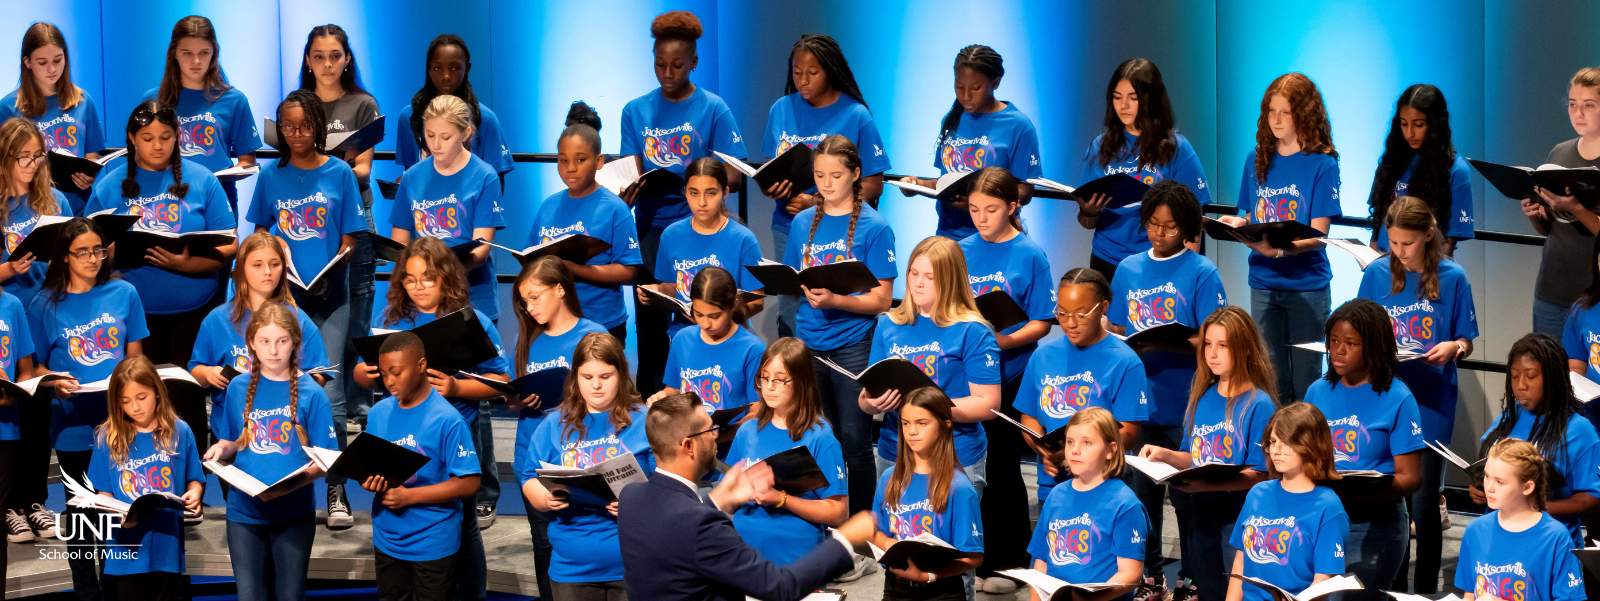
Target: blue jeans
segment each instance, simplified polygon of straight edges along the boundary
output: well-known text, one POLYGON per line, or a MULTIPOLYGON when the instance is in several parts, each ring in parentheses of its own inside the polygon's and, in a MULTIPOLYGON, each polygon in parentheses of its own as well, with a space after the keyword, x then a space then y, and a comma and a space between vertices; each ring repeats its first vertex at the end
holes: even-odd
MULTIPOLYGON (((817 374, 818 393, 821 398, 823 412, 841 446, 848 474, 849 506, 851 514, 869 509, 876 491, 877 475, 874 469, 872 417, 860 409, 858 402, 860 387, 856 381, 818 362, 812 362, 817 374)), ((814 354, 827 358, 844 368, 858 373, 867 368, 872 336, 870 330, 861 340, 830 351, 814 351, 814 354)))
POLYGON ((240 601, 270 600, 285 601, 298 601, 303 599, 312 544, 316 529, 315 522, 309 520, 273 525, 245 524, 229 520, 226 525, 226 537, 233 574, 237 582, 237 591, 240 601))
POLYGON ((1533 302, 1532 313, 1532 332, 1545 334, 1550 336, 1559 342, 1563 333, 1565 322, 1570 311, 1571 307, 1561 305, 1543 300, 1536 297, 1533 302))
POLYGON ((497 461, 495 457, 491 414, 494 408, 492 401, 480 399, 477 419, 468 424, 480 465, 480 487, 474 499, 474 503, 468 504, 469 513, 475 513, 475 505, 497 506, 501 491, 497 461))
POLYGON ((1409 518, 1403 502, 1395 501, 1392 506, 1373 507, 1365 504, 1352 518, 1345 544, 1347 571, 1355 575, 1364 583, 1370 583, 1367 590, 1342 594, 1341 599, 1348 601, 1370 599, 1376 601, 1388 599, 1381 589, 1391 583, 1398 572, 1409 543, 1409 518))
MULTIPOLYGON (((330 361, 347 361, 340 364, 340 372, 322 385, 328 399, 332 422, 340 450, 346 447, 348 435, 345 425, 347 409, 345 380, 353 379, 346 376, 355 364, 341 358, 350 333, 358 331, 351 328, 353 313, 348 290, 334 284, 347 282, 349 268, 348 264, 327 274, 327 278, 312 291, 296 292, 294 297, 297 304, 317 327, 325 349, 330 361)), ((333 485, 342 484, 345 478, 328 473, 328 484, 333 485)), ((316 367, 301 365, 302 368, 316 367)))
POLYGON ((1252 289, 1251 311, 1261 331, 1262 336, 1277 372, 1279 402, 1285 404, 1302 399, 1304 392, 1323 372, 1324 355, 1316 352, 1293 348, 1294 344, 1323 340, 1325 323, 1330 313, 1331 298, 1329 288, 1311 291, 1287 291, 1252 289))
MULTIPOLYGON (((374 299, 375 281, 375 255, 372 238, 363 233, 356 236, 356 243, 349 262, 349 305, 348 334, 364 335, 370 330, 374 299)), ((358 386, 352 377, 343 377, 342 381, 346 415, 357 418, 363 423, 373 400, 373 391, 358 386)), ((341 358, 344 375, 348 374, 361 359, 353 346, 342 340, 334 347, 326 348, 331 358, 341 358)), ((371 228, 370 203, 370 198, 366 202, 365 216, 371 228)), ((336 430, 344 430, 345 424, 335 421, 336 430)), ((369 196, 370 192, 364 192, 363 197, 369 196)))
MULTIPOLYGON (((777 331, 780 337, 794 336, 796 331, 796 314, 799 304, 799 298, 794 296, 782 295, 777 297, 778 316, 777 331)), ((782 263, 790 234, 787 229, 780 231, 775 228, 772 232, 774 251, 771 258, 782 263)))

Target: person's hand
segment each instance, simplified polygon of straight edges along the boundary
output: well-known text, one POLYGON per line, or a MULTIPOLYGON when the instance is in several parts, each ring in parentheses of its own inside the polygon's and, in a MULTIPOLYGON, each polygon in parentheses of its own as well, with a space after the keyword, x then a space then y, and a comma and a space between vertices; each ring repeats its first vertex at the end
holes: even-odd
POLYGON ((544 512, 554 512, 566 509, 570 506, 566 491, 562 490, 552 491, 546 488, 543 493, 535 493, 530 500, 535 509, 544 512))
POLYGON ((95 179, 95 176, 83 173, 73 173, 70 177, 74 185, 81 190, 87 190, 91 188, 95 179))
POLYGON ((380 475, 373 474, 361 482, 361 487, 376 494, 381 494, 389 489, 389 484, 386 478, 380 475))
POLYGON ((791 183, 788 179, 784 179, 762 190, 766 196, 776 201, 780 201, 785 202, 789 201, 795 192, 791 183))
POLYGON ((429 384, 442 396, 448 398, 457 396, 458 388, 458 383, 456 379, 437 370, 432 369, 428 369, 426 373, 429 384))
POLYGON ((749 502, 758 490, 772 488, 773 476, 770 466, 764 463, 732 466, 725 474, 723 478, 711 492, 710 496, 718 508, 727 511, 749 502))
POLYGON ((531 393, 519 398, 514 395, 508 395, 506 398, 508 408, 514 411, 518 411, 531 408, 538 405, 540 397, 535 393, 531 393))
POLYGON ((881 414, 899 408, 903 402, 903 397, 898 389, 890 389, 877 396, 871 396, 864 388, 859 391, 859 401, 871 409, 874 414, 881 414))
POLYGON ((35 257, 33 253, 29 252, 20 257, 14 257, 9 261, 13 269, 13 273, 18 275, 29 272, 35 261, 35 257))
POLYGON ((201 512, 201 490, 197 488, 192 488, 182 493, 181 498, 184 506, 187 512, 192 514, 201 512))
POLYGON ((1250 242, 1240 239, 1239 241, 1256 252, 1266 257, 1273 258, 1279 258, 1280 253, 1287 255, 1287 252, 1283 249, 1271 246, 1265 239, 1254 242, 1250 242))
POLYGON ((220 440, 208 448, 202 456, 202 461, 220 461, 225 457, 232 454, 231 452, 232 442, 227 440, 220 440))
POLYGON ((1469 496, 1475 504, 1484 505, 1488 502, 1484 493, 1476 484, 1469 484, 1469 496))
POLYGON ((1242 217, 1235 215, 1222 215, 1215 219, 1231 227, 1240 227, 1248 225, 1248 220, 1242 217))
POLYGON ((815 195, 807 193, 795 194, 789 201, 785 208, 790 215, 794 215, 805 209, 817 205, 817 200, 815 195))
POLYGON ((1079 210, 1080 214, 1086 217, 1097 217, 1104 210, 1111 200, 1110 196, 1106 194, 1094 194, 1087 200, 1079 200, 1079 210))
POLYGON ((403 486, 388 489, 381 494, 381 501, 384 507, 392 510, 405 508, 413 504, 414 490, 403 486))
POLYGON ((856 549, 862 549, 876 532, 876 524, 873 514, 868 511, 859 511, 835 529, 856 549))
POLYGON ((191 256, 186 245, 181 253, 173 253, 158 246, 152 246, 146 252, 145 259, 150 265, 173 271, 181 271, 186 267, 191 256))
MULTIPOLYGON (((902 183, 913 185, 922 185, 919 179, 913 176, 904 176, 898 180, 902 183)), ((907 188, 899 188, 903 196, 908 197, 915 196, 917 193, 907 188)))
POLYGON ((224 375, 225 369, 221 366, 204 366, 199 370, 202 376, 202 384, 213 388, 222 389, 226 389, 230 381, 224 375))
POLYGON ((75 378, 70 377, 63 379, 50 381, 43 384, 54 388, 56 397, 61 399, 65 399, 70 397, 78 391, 81 387, 79 381, 75 378))
POLYGON ((1422 358, 1430 365, 1441 366, 1454 361, 1460 357, 1464 350, 1463 346, 1458 341, 1452 340, 1437 343, 1425 353, 1422 358))
POLYGON ((619 503, 617 500, 613 500, 607 504, 606 507, 607 512, 613 517, 618 517, 619 503))
POLYGON ((1060 466, 1064 463, 1064 451, 1052 451, 1041 450, 1041 465, 1048 475, 1058 480, 1060 479, 1063 472, 1060 466))
POLYGON ((912 560, 908 560, 906 568, 889 568, 889 572, 894 575, 909 582, 921 584, 925 584, 933 582, 936 578, 931 579, 932 573, 921 569, 912 560))
POLYGON ((624 188, 619 196, 629 207, 634 206, 638 195, 642 187, 642 181, 637 181, 624 188))
POLYGON ((1523 198, 1520 203, 1522 213, 1527 217, 1534 219, 1549 220, 1550 216, 1545 206, 1528 198, 1523 198))
POLYGON ((825 288, 813 288, 802 286, 802 290, 806 301, 815 309, 825 309, 836 308, 839 301, 840 296, 825 288))
POLYGON ((363 363, 357 366, 361 371, 360 375, 364 377, 366 382, 361 382, 358 376, 358 384, 362 384, 365 388, 372 388, 381 381, 381 372, 377 366, 363 363))
POLYGON ((1577 200, 1574 195, 1561 195, 1553 191, 1540 187, 1535 187, 1536 193, 1553 209, 1558 213, 1566 214, 1570 214, 1580 210, 1586 210, 1577 200))
POLYGON ((645 400, 647 407, 664 398, 670 396, 671 392, 666 389, 662 389, 653 394, 645 400))
POLYGON ((637 284, 635 288, 636 301, 643 306, 650 306, 653 304, 653 300, 652 296, 646 293, 644 289, 656 285, 650 284, 637 284))
POLYGON ((1173 452, 1170 450, 1156 445, 1146 444, 1140 450, 1137 455, 1142 458, 1152 461, 1163 463, 1169 463, 1169 458, 1173 452))

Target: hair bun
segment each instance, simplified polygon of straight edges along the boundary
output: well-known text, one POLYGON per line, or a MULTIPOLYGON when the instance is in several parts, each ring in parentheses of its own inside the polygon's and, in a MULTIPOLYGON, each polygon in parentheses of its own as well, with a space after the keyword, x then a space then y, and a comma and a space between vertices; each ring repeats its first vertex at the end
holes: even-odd
POLYGON ((679 39, 691 42, 697 41, 703 35, 703 27, 699 19, 692 12, 679 10, 680 11, 670 11, 657 16, 652 22, 650 28, 652 37, 658 40, 667 39, 679 39))
POLYGON ((601 128, 601 120, 599 114, 588 104, 580 100, 573 102, 570 106, 564 125, 571 126, 580 124, 589 126, 597 131, 601 128))

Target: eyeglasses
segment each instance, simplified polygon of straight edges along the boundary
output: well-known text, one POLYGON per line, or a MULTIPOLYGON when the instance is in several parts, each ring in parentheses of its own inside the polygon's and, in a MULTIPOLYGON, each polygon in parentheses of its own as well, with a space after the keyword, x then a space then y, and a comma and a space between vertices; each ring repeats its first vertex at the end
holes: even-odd
POLYGON ((1175 224, 1159 224, 1151 222, 1145 225, 1147 232, 1163 237, 1170 237, 1179 235, 1180 231, 1179 227, 1175 224))
POLYGON ((47 154, 41 152, 36 154, 25 154, 17 156, 16 160, 19 166, 26 168, 31 167, 46 159, 47 154))
POLYGON ((107 248, 97 246, 91 248, 72 250, 68 254, 73 257, 82 260, 90 259, 101 260, 105 259, 108 255, 107 248))
POLYGON ((281 132, 287 135, 309 135, 314 131, 311 125, 303 123, 280 123, 278 126, 281 132))
POLYGON ((438 286, 438 280, 434 279, 420 279, 407 277, 402 280, 402 285, 407 288, 416 289, 431 289, 438 286))
POLYGON ((1101 301, 1086 311, 1082 312, 1070 312, 1058 306, 1054 314, 1059 319, 1066 321, 1081 321, 1090 320, 1095 314, 1105 303, 1105 301, 1101 301))
POLYGON ((781 388, 787 388, 792 385, 793 381, 792 379, 761 376, 757 378, 757 385, 761 388, 770 388, 774 387, 781 388))
POLYGON ((686 436, 685 439, 692 439, 708 433, 715 433, 720 431, 723 427, 722 425, 718 425, 714 423, 712 426, 706 429, 692 433, 686 436))

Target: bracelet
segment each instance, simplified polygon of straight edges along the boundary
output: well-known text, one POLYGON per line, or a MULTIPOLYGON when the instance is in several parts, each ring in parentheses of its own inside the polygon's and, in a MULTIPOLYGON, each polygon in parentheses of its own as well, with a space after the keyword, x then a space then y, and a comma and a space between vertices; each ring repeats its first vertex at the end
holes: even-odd
POLYGON ((927 572, 927 583, 930 584, 934 583, 936 581, 937 577, 933 572, 927 572))
POLYGON ((786 503, 788 495, 787 491, 782 491, 782 495, 779 501, 773 507, 780 509, 784 507, 786 503))
POLYGON ((1281 259, 1285 257, 1286 255, 1286 251, 1282 248, 1278 249, 1278 253, 1276 256, 1277 259, 1281 259))

